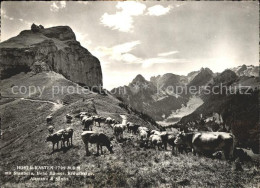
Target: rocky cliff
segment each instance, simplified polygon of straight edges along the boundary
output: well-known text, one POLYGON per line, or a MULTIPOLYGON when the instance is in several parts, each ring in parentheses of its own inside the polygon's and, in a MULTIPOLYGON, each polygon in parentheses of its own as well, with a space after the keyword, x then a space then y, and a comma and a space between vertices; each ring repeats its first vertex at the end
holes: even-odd
POLYGON ((89 86, 102 86, 102 72, 99 60, 86 49, 82 47, 78 41, 76 41, 76 36, 70 27, 66 26, 62 26, 47 28, 46 29, 41 26, 37 26, 33 24, 31 30, 22 31, 19 35, 1 43, 0 44, 0 78, 4 79, 14 75, 20 72, 37 71, 35 72, 51 70, 61 74, 68 79, 79 84, 89 86))
POLYGON ((245 64, 241 66, 235 67, 229 70, 235 71, 234 72, 238 75, 236 76, 250 76, 259 77, 259 66, 249 65, 245 65, 245 64))

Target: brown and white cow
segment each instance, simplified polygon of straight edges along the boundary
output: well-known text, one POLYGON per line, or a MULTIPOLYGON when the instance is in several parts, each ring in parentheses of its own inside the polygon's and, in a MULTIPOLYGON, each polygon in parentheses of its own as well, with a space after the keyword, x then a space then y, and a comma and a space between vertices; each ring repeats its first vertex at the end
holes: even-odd
POLYGON ((162 149, 163 142, 162 144, 162 139, 160 135, 158 135, 152 134, 154 135, 150 135, 149 139, 150 145, 151 147, 155 148, 156 145, 158 147, 158 151, 161 147, 162 149))
POLYGON ((228 159, 233 156, 234 146, 234 135, 230 133, 222 132, 193 132, 191 133, 182 133, 178 134, 176 139, 174 143, 177 145, 183 144, 188 146, 192 148, 194 154, 199 153, 207 154, 211 154, 217 151, 223 151, 224 154, 226 159, 228 159))
POLYGON ((114 125, 110 125, 112 126, 114 131, 114 135, 116 136, 117 140, 123 139, 123 133, 126 128, 126 125, 120 124, 112 124, 114 125))

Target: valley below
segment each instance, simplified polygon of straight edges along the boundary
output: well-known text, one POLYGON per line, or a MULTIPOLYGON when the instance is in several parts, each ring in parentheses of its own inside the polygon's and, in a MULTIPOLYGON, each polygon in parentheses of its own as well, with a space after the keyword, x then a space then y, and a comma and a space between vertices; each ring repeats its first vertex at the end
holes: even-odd
POLYGON ((180 109, 176 109, 178 110, 172 112, 164 121, 157 121, 157 123, 164 127, 166 127, 170 125, 174 124, 181 120, 181 118, 190 114, 196 110, 197 108, 203 104, 203 100, 199 97, 195 96, 191 96, 185 107, 184 104, 180 109))

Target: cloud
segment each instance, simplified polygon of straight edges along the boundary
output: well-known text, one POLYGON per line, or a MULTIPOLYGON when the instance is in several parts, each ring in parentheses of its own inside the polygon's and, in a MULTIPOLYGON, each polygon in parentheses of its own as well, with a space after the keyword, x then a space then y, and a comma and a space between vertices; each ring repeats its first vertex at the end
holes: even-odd
POLYGON ((138 39, 137 41, 134 41, 116 45, 109 48, 108 47, 100 46, 96 48, 95 49, 92 53, 99 58, 103 58, 101 59, 107 58, 107 60, 112 61, 110 62, 116 61, 127 64, 139 64, 144 68, 149 67, 155 64, 177 63, 181 63, 190 62, 190 61, 186 59, 170 58, 165 56, 169 56, 173 54, 180 53, 177 51, 172 51, 161 53, 159 53, 156 57, 150 58, 144 58, 138 57, 132 54, 131 51, 135 49, 141 43, 138 39))
POLYGON ((25 24, 30 25, 31 23, 30 22, 25 20, 21 18, 14 18, 7 15, 5 10, 2 9, 1 12, 1 17, 8 20, 13 21, 19 21, 24 23, 25 24))
POLYGON ((141 59, 137 57, 132 54, 128 53, 124 54, 121 56, 122 61, 124 61, 124 62, 132 64, 133 63, 141 63, 141 59))
POLYGON ((186 59, 180 59, 168 58, 154 57, 156 58, 151 58, 143 60, 142 63, 142 67, 145 68, 152 66, 154 64, 158 64, 173 63, 186 63, 191 61, 186 59))
POLYGON ((57 12, 61 9, 65 8, 66 6, 66 1, 60 1, 58 2, 52 2, 51 7, 50 5, 50 10, 53 12, 57 12))
POLYGON ((123 14, 129 14, 127 15, 137 16, 143 14, 144 10, 146 9, 146 5, 145 5, 141 3, 132 1, 133 2, 128 1, 130 2, 118 2, 118 4, 116 6, 117 9, 121 9, 123 14))
POLYGON ((136 46, 140 44, 140 41, 133 41, 131 42, 124 43, 122 44, 116 45, 110 48, 102 46, 97 47, 93 52, 93 54, 99 58, 102 57, 107 57, 111 60, 122 61, 128 63, 136 63, 140 61, 141 59, 137 57, 130 53, 136 46))
POLYGON ((131 16, 122 14, 123 13, 118 13, 111 15, 110 15, 106 13, 102 16, 101 21, 102 24, 111 28, 114 30, 118 30, 123 32, 127 32, 131 31, 133 26, 132 27, 133 21, 133 20, 131 16))
POLYGON ((170 9, 172 8, 171 6, 165 7, 164 7, 160 5, 157 5, 153 6, 149 8, 148 9, 147 15, 155 16, 159 16, 164 15, 168 13, 169 13, 170 9))
POLYGON ((124 32, 132 32, 133 30, 133 18, 134 16, 138 16, 143 14, 146 8, 146 5, 143 4, 138 2, 130 1, 128 2, 118 2, 116 6, 117 9, 120 10, 113 14, 104 13, 100 20, 103 25, 112 28, 114 31, 115 29, 124 32))
POLYGON ((6 11, 2 9, 1 13, 1 17, 12 21, 13 20, 15 19, 12 17, 10 17, 6 15, 6 11))
POLYGON ((180 52, 178 51, 168 51, 170 52, 159 53, 158 56, 164 57, 165 56, 169 56, 180 52))

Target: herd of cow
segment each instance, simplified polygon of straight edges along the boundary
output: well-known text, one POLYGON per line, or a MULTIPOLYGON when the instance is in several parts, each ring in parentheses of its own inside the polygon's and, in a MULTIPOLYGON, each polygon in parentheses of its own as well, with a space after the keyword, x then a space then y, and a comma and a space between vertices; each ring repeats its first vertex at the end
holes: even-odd
MULTIPOLYGON (((99 155, 99 150, 101 150, 101 154, 103 154, 102 146, 105 146, 113 154, 113 147, 108 136, 104 133, 93 131, 93 126, 100 126, 100 123, 103 123, 112 129, 117 140, 123 140, 123 132, 127 131, 132 134, 136 135, 140 142, 145 147, 158 148, 158 150, 163 149, 167 150, 168 143, 172 149, 172 153, 180 153, 192 151, 195 154, 199 154, 209 155, 213 157, 219 158, 223 156, 227 159, 233 158, 235 147, 235 138, 232 133, 220 132, 191 132, 187 133, 181 132, 177 129, 173 129, 172 131, 162 131, 152 130, 130 122, 124 122, 120 123, 114 119, 91 115, 86 112, 81 112, 74 118, 80 118, 83 126, 83 131, 81 135, 82 140, 85 145, 86 153, 88 155, 90 154, 88 145, 89 143, 97 145, 97 155, 99 155)), ((49 134, 47 137, 46 142, 50 141, 53 145, 53 152, 55 144, 57 144, 57 149, 60 141, 61 141, 61 147, 65 147, 66 142, 67 146, 72 145, 73 129, 69 128, 64 129, 54 132, 54 128, 51 124, 48 128, 49 134)), ((66 118, 68 123, 72 121, 72 116, 67 113, 66 118)), ((46 119, 48 124, 52 121, 52 117, 48 116, 46 119)))

